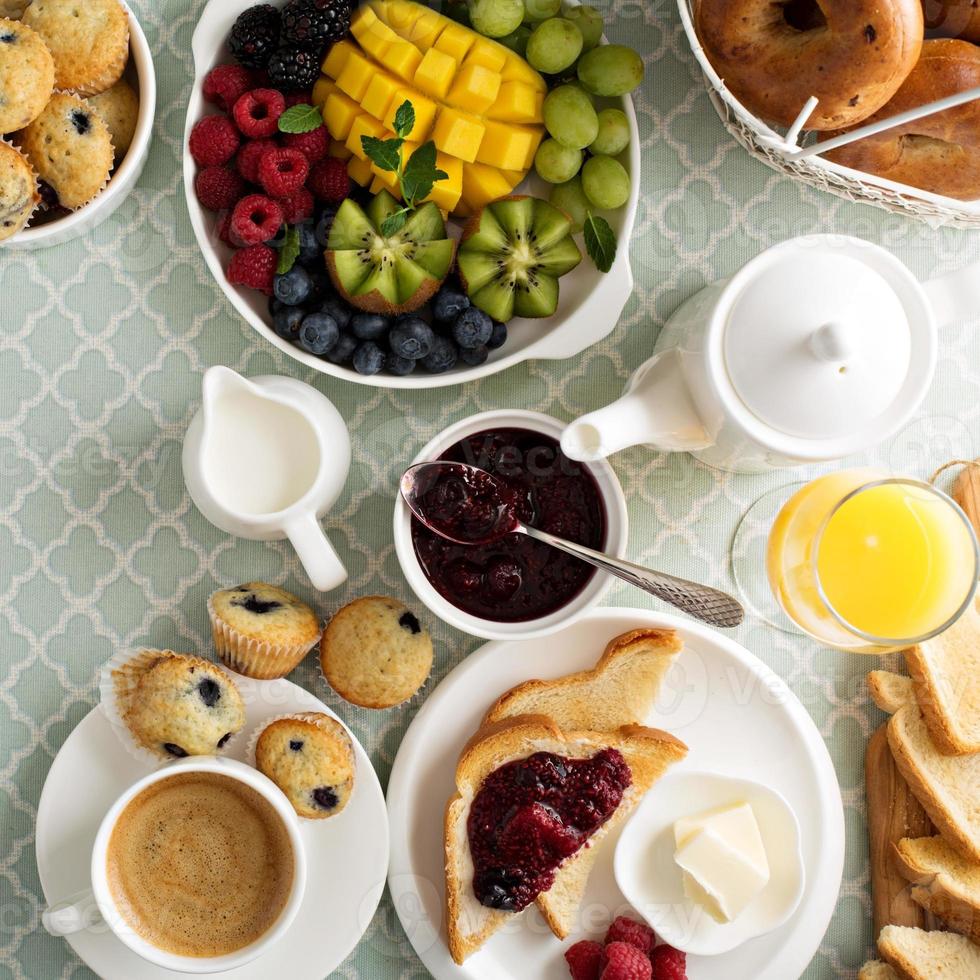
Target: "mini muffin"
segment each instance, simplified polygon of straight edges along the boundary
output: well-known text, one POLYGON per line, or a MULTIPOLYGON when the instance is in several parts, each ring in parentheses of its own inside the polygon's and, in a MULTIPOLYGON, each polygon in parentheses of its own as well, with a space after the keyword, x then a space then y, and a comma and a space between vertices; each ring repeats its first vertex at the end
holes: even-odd
POLYGON ((17 134, 16 139, 42 181, 49 185, 61 206, 69 210, 75 210, 91 201, 107 184, 113 164, 114 155, 110 131, 104 120, 83 99, 71 94, 55 93, 37 119, 17 134))
POLYGON ((136 93, 126 80, 122 79, 106 91, 85 99, 98 113, 106 123, 109 129, 117 162, 123 158, 131 145, 139 116, 139 100, 136 93))
POLYGON ((208 609, 216 651, 223 662, 237 672, 259 679, 272 679, 285 676, 299 664, 319 639, 321 630, 318 618, 309 606, 295 596, 278 587, 259 582, 251 582, 216 592, 209 598, 208 609))
POLYGON ((0 133, 10 133, 25 127, 39 115, 50 99, 54 86, 54 63, 51 55, 40 35, 22 23, 8 19, 0 19, 0 133))
POLYGON ((377 709, 391 707, 412 697, 425 682, 431 670, 433 655, 431 638, 408 607, 394 598, 374 596, 358 599, 341 609, 329 623, 321 641, 320 662, 325 679, 341 697, 358 706, 377 709))
POLYGON ((275 720, 261 732, 255 746, 255 766, 282 790, 300 817, 324 819, 338 814, 347 804, 354 786, 355 758, 351 741, 343 726, 324 713, 309 712, 275 720))
POLYGON ((136 743, 163 758, 213 754, 225 746, 229 739, 245 725, 245 708, 242 698, 232 679, 213 663, 191 655, 164 651, 143 651, 113 671, 112 676, 119 712, 136 743))
POLYGON ((6 143, 0 141, 0 241, 10 238, 27 224, 39 201, 37 178, 29 162, 18 150, 6 143))
POLYGON ((129 20, 126 12, 117 0, 34 0, 23 14, 23 21, 39 33, 49 48, 54 59, 56 88, 84 95, 93 95, 108 89, 122 76, 129 56, 129 20))

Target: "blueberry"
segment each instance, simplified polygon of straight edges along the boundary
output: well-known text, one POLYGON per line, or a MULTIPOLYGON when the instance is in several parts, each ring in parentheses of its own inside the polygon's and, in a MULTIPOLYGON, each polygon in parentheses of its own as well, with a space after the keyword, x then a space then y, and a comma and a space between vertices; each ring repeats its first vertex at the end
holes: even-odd
POLYGON ((486 345, 493 332, 493 320, 484 312, 474 307, 470 307, 462 312, 457 318, 452 327, 452 336, 460 348, 473 349, 486 345))
POLYGON ((495 350, 500 348, 506 343, 508 335, 507 324, 497 321, 493 321, 493 326, 491 336, 485 345, 491 350, 495 350))
POLYGON ((327 353, 326 358, 329 362, 337 365, 341 365, 347 363, 352 359, 354 352, 358 345, 358 341, 350 334, 342 333, 333 348, 327 353))
POLYGON ((419 634, 421 631, 421 626, 417 618, 413 613, 407 611, 401 615, 398 621, 400 627, 407 630, 413 634, 419 634))
POLYGON ((219 684, 214 680, 210 678, 205 678, 200 681, 197 688, 200 698, 207 707, 212 707, 217 704, 221 697, 221 690, 219 684))
POLYGON ((318 787, 312 791, 312 797, 317 807, 326 810, 333 810, 338 804, 339 800, 335 790, 331 787, 318 787))
POLYGON ((314 266, 318 268, 322 266, 323 258, 323 248, 318 241, 314 225, 309 221, 305 221, 297 226, 300 248, 298 259, 304 266, 314 266))
POLYGON ((300 327, 298 341, 300 346, 312 354, 319 356, 324 355, 334 347, 339 339, 340 333, 337 323, 332 317, 324 313, 314 313, 308 315, 304 318, 300 327))
POLYGON ((164 743, 162 747, 167 754, 177 758, 183 758, 188 755, 187 751, 178 745, 171 743, 164 743))
POLYGON ((386 368, 389 373, 396 376, 406 376, 412 373, 415 369, 417 362, 414 360, 394 354, 389 354, 386 359, 386 368))
POLYGON ((299 307, 282 306, 273 316, 273 328, 278 335, 291 341, 296 341, 301 323, 305 315, 305 311, 299 307))
POLYGON ((231 738, 233 733, 231 732, 226 732, 217 743, 217 748, 220 749, 224 747, 231 738))
POLYGON ((488 360, 489 354, 489 347, 485 345, 471 349, 461 348, 459 356, 461 362, 471 367, 477 367, 483 364, 488 360))
POLYGON ((455 366, 458 354, 456 345, 447 338, 439 336, 435 338, 431 351, 421 362, 422 366, 431 373, 443 373, 455 366))
POLYGON ((470 300, 464 293, 444 284, 437 294, 433 302, 432 310, 434 318, 441 323, 449 325, 465 310, 470 307, 470 300))
MULTIPOLYGON (((251 592, 243 599, 234 599, 231 604, 244 609, 250 613, 258 615, 264 615, 282 606, 282 602, 275 600, 265 600, 259 599, 255 593, 251 592)), ((248 591, 243 588, 238 591, 248 591)))
POLYGON ((353 365, 356 371, 363 375, 373 375, 378 373, 385 367, 385 355, 381 348, 372 340, 365 340, 357 346, 353 356, 353 365))
POLYGON ((276 313, 285 308, 285 304, 284 304, 274 296, 271 296, 268 301, 268 311, 273 317, 276 313))
POLYGON ((289 745, 290 750, 296 752, 300 751, 304 745, 304 741, 299 739, 290 740, 289 745))
POLYGON ((78 109, 71 111, 70 117, 73 125, 76 131, 79 135, 85 135, 91 128, 91 120, 88 114, 78 109))
POLYGON ((290 271, 282 275, 276 275, 274 279, 274 296, 287 306, 298 306, 309 298, 313 290, 313 284, 310 274, 302 267, 295 264, 290 271))
POLYGON ((308 302, 312 304, 318 304, 332 295, 333 287, 329 276, 325 269, 309 270, 309 275, 312 282, 312 289, 308 298, 308 302))
POLYGON ((376 341, 384 337, 390 329, 390 321, 385 317, 379 315, 367 313, 357 313, 351 318, 349 326, 354 336, 363 341, 376 341))
POLYGON ((338 296, 334 295, 327 298, 319 305, 319 312, 325 313, 333 317, 341 331, 348 329, 353 313, 352 308, 342 299, 338 296))
POLYGON ((389 344, 393 353, 401 357, 413 360, 421 359, 429 353, 435 340, 434 332, 427 322, 416 316, 401 318, 390 331, 389 344))

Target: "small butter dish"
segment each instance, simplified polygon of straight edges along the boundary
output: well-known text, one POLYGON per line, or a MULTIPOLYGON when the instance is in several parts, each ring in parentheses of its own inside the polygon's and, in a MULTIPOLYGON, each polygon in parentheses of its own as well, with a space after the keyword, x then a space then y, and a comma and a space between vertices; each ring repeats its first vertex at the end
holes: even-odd
POLYGON ((747 941, 780 927, 794 914, 802 898, 806 879, 797 817, 781 795, 757 782, 708 772, 681 772, 663 777, 647 795, 624 830, 617 845, 614 862, 615 880, 626 899, 666 943, 691 955, 711 956, 729 952, 747 941), (675 860, 675 821, 739 803, 748 803, 755 816, 768 861, 770 878, 761 890, 734 920, 722 924, 689 897, 684 884, 684 872, 675 860))

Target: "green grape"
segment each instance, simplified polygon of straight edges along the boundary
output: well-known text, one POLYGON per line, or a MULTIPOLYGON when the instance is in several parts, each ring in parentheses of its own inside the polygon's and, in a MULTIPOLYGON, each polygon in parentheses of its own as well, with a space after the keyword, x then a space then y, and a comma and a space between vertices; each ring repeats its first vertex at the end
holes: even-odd
POLYGON ((524 13, 523 0, 473 0, 470 9, 470 18, 474 29, 485 36, 496 38, 508 35, 515 31, 523 21, 524 13))
POLYGON ((598 134, 589 147, 590 151, 594 154, 603 154, 611 156, 615 156, 622 152, 629 144, 630 138, 630 127, 628 118, 622 110, 615 108, 605 108, 598 113, 598 134))
POLYGON ((498 38, 498 42, 516 52, 520 57, 524 58, 525 56, 528 40, 531 34, 531 28, 524 24, 522 24, 513 32, 503 37, 498 38))
POLYGON ((571 219, 574 233, 578 233, 582 231, 589 212, 592 208, 591 203, 585 195, 582 186, 582 177, 577 175, 565 183, 555 185, 552 189, 549 198, 549 202, 563 212, 571 219))
POLYGON ((604 29, 604 25, 602 15, 595 7, 583 4, 578 6, 568 6, 563 14, 564 17, 570 20, 578 26, 583 36, 583 51, 589 51, 598 44, 604 29))
POLYGON ((630 178, 624 167, 614 158, 604 155, 596 155, 587 160, 582 169, 582 186, 587 197, 596 207, 607 209, 616 209, 625 204, 630 194, 630 178))
POLYGON ((599 135, 599 118, 593 106, 591 98, 586 91, 577 85, 567 84, 556 88, 547 95, 543 104, 543 116, 546 128, 552 137, 569 147, 582 149, 590 145, 599 135))
POLYGON ((558 184, 566 182, 575 176, 582 167, 583 154, 581 150, 563 145, 554 139, 548 139, 541 144, 535 156, 535 168, 539 176, 548 183, 558 184))
POLYGON ((524 0, 525 11, 524 18, 525 23, 531 24, 535 24, 557 15, 561 8, 561 0, 524 0))
POLYGON ((599 46, 583 55, 578 64, 577 71, 579 79, 588 91, 596 95, 613 97, 623 95, 632 91, 642 82, 644 75, 644 63, 637 52, 623 45, 610 44, 599 46))
POLYGON ((534 29, 528 42, 526 56, 529 63, 539 71, 548 74, 557 74, 572 66, 582 50, 582 36, 578 26, 563 18, 551 18, 542 22, 534 29))

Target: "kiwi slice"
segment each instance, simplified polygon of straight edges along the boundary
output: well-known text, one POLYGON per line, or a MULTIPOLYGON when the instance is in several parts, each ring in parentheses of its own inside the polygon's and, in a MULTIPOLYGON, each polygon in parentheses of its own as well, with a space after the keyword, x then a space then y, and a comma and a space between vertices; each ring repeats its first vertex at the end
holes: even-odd
POLYGON ((429 203, 414 211, 400 230, 389 236, 382 235, 381 227, 386 218, 402 207, 389 192, 381 191, 363 208, 351 199, 345 200, 335 216, 327 242, 326 263, 332 280, 339 294, 359 310, 387 315, 410 312, 418 309, 435 293, 452 268, 456 244, 447 236, 445 223, 437 206, 429 203))
POLYGON ((576 267, 583 257, 571 235, 572 223, 565 214, 547 202, 530 197, 514 196, 490 204, 470 220, 461 239, 458 260, 460 278, 473 304, 501 322, 506 322, 514 316, 537 318, 552 316, 557 309, 559 297, 558 279, 576 267))

